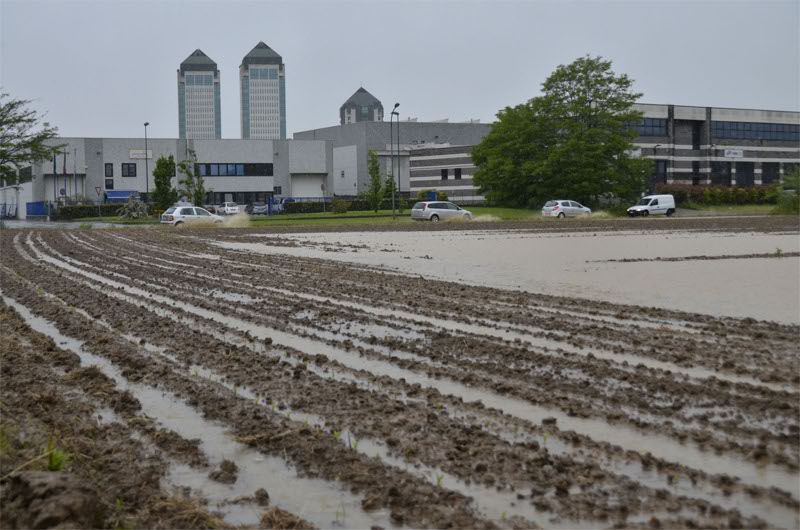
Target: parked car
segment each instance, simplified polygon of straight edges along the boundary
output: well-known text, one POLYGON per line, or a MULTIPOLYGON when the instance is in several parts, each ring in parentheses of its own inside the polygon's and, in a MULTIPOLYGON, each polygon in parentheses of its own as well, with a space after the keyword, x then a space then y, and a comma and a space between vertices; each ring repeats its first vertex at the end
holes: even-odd
POLYGON ((172 207, 166 210, 161 216, 161 224, 168 224, 174 226, 179 226, 184 224, 223 223, 223 218, 218 215, 212 214, 203 208, 197 207, 191 207, 181 206, 179 207, 172 207))
POLYGON ((627 212, 630 217, 656 215, 663 214, 667 216, 672 216, 675 212, 675 201, 673 195, 649 195, 644 197, 635 205, 627 209, 627 212))
POLYGON ((450 218, 460 218, 467 221, 472 220, 472 213, 450 202, 438 201, 427 201, 425 202, 418 202, 412 207, 411 214, 411 219, 420 221, 425 220, 436 222, 450 218))
POLYGON ((550 200, 552 201, 547 201, 542 209, 541 215, 544 217, 555 217, 559 218, 583 216, 588 216, 592 213, 590 208, 586 207, 575 201, 565 200, 550 200))
POLYGON ((247 214, 254 215, 269 215, 269 208, 267 204, 261 202, 257 202, 251 204, 247 206, 245 210, 247 214))
POLYGON ((217 212, 216 206, 212 205, 204 205, 203 208, 204 208, 209 212, 213 214, 216 214, 217 212))
POLYGON ((224 202, 218 210, 218 213, 225 215, 234 215, 239 213, 239 206, 234 202, 224 202))

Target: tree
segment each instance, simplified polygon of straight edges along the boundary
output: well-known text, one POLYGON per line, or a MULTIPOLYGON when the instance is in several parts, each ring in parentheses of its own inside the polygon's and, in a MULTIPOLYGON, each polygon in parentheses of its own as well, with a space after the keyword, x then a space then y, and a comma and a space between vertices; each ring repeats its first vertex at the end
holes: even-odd
POLYGON ((632 141, 637 135, 635 127, 643 116, 632 107, 641 94, 632 91, 633 82, 626 74, 616 75, 611 68, 611 61, 585 56, 566 66, 560 65, 542 85, 542 95, 515 107, 507 107, 497 114, 498 119, 482 142, 472 149, 472 158, 478 168, 473 180, 490 201, 517 206, 536 207, 548 199, 567 198, 594 205, 602 198, 618 197, 625 200, 637 198, 644 189, 653 169, 651 161, 634 155, 632 141))
POLYGON ((176 172, 176 164, 172 155, 165 157, 162 154, 156 161, 155 166, 152 173, 154 178, 155 187, 151 195, 157 209, 165 210, 172 206, 178 199, 178 192, 172 185, 172 179, 176 172))
POLYGON ((29 108, 30 101, 11 98, 8 93, 0 93, 0 180, 16 183, 19 170, 38 162, 51 158, 61 150, 65 144, 47 146, 46 142, 57 137, 58 130, 47 122, 40 123, 42 116, 34 110, 29 108))
POLYGON ((380 168, 377 155, 375 151, 369 149, 368 156, 368 173, 370 177, 369 185, 366 194, 367 201, 370 207, 374 212, 378 212, 381 205, 382 197, 382 185, 380 168))
POLYGON ((189 158, 178 163, 177 168, 185 177, 178 180, 179 184, 183 186, 182 190, 190 201, 195 205, 199 206, 204 204, 207 194, 211 192, 211 189, 206 190, 204 180, 197 169, 196 153, 192 150, 188 150, 188 154, 189 158))

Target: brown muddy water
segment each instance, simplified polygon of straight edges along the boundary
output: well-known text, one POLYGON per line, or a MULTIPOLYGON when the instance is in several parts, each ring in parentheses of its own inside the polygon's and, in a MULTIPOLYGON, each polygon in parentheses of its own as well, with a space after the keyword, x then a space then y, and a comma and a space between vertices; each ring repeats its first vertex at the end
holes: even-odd
POLYGON ((509 289, 522 289, 532 293, 577 297, 725 316, 748 317, 790 323, 800 323, 800 261, 799 257, 709 260, 697 259, 674 262, 604 262, 613 259, 643 259, 772 253, 800 252, 800 240, 796 233, 691 233, 669 232, 655 234, 646 232, 558 234, 543 234, 524 231, 471 231, 467 232, 398 232, 389 234, 362 232, 277 235, 297 246, 231 242, 218 243, 228 248, 312 258, 319 258, 380 267, 442 280, 509 289))
MULTIPOLYGON (((84 365, 97 367, 138 402, 143 414, 185 440, 196 440, 204 465, 171 460, 162 480, 164 488, 192 492, 229 523, 258 526, 266 508, 255 501, 254 492, 263 488, 274 506, 320 527, 468 527, 483 528, 710 527, 795 528, 800 526, 800 383, 798 351, 800 327, 787 308, 767 308, 755 297, 736 314, 733 303, 760 289, 778 306, 797 290, 797 257, 779 255, 797 251, 797 234, 773 232, 755 234, 694 232, 563 234, 498 231, 268 235, 233 230, 134 231, 70 231, 8 230, 0 234, 2 303, 17 310, 30 328, 54 339, 57 347, 76 352, 84 365), (726 270, 752 279, 725 292, 711 288, 726 270), (648 257, 692 258, 668 262, 607 262, 648 257), (624 277, 644 293, 614 285, 624 277), (226 465, 237 470, 232 478, 214 473, 226 465), (703 302, 678 297, 694 288, 703 302), (710 255, 738 255, 737 259, 703 260, 710 255), (748 258, 740 255, 772 253, 774 257, 748 258)), ((104 424, 125 421, 109 408, 97 408, 104 424)))

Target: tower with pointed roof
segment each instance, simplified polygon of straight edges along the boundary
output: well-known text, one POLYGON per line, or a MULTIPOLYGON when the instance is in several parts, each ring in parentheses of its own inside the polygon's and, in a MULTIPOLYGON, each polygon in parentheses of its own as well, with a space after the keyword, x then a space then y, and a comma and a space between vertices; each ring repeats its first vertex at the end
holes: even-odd
POLYGON ((263 42, 259 42, 243 59, 240 66, 241 126, 242 139, 286 139, 286 108, 285 67, 281 56, 263 42))
POLYGON ((365 89, 361 86, 340 108, 340 125, 364 121, 383 121, 383 107, 380 101, 365 89))
POLYGON ((215 62, 202 51, 197 49, 181 63, 177 73, 179 114, 179 137, 183 139, 221 139, 220 73, 215 62))

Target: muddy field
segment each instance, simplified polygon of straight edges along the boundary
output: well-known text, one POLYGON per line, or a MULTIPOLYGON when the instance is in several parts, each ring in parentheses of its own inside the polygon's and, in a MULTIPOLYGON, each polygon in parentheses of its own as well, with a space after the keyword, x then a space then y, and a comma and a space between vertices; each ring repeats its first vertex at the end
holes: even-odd
MULTIPOLYGON (((370 265, 280 253, 303 243, 257 230, 4 230, 0 236, 2 386, 0 390, 0 521, 3 527, 66 526, 142 527, 389 528, 399 527, 548 528, 644 527, 797 528, 800 524, 800 415, 799 324, 711 315, 443 281, 370 265), (248 242, 278 249, 267 254, 243 249, 248 242)), ((770 236, 797 233, 795 220, 766 218, 738 228, 770 236)), ((714 219, 704 231, 734 231, 742 220, 714 219)), ((741 257, 737 261, 799 259, 790 255, 741 257)), ((608 223, 608 231, 631 230, 632 224, 608 223)), ((702 230, 688 221, 669 230, 702 230)), ((339 243, 329 253, 347 252, 339 243)))

